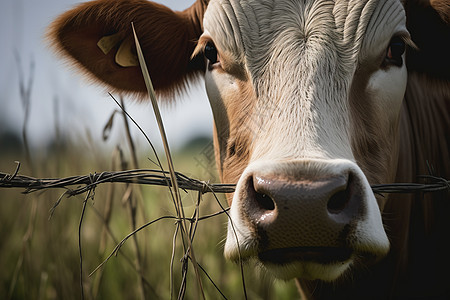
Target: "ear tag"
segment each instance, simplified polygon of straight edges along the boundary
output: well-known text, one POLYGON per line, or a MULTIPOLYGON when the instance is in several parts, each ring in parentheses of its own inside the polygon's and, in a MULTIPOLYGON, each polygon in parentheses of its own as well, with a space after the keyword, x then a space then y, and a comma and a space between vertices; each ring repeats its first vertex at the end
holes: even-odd
POLYGON ((124 67, 128 67, 139 66, 139 62, 137 56, 133 47, 134 43, 131 37, 127 37, 121 44, 116 54, 115 59, 116 63, 121 66, 124 67))
POLYGON ((117 34, 107 35, 109 36, 104 36, 98 41, 97 45, 102 51, 105 55, 109 53, 116 45, 120 43, 121 39, 122 39, 118 32, 117 34))

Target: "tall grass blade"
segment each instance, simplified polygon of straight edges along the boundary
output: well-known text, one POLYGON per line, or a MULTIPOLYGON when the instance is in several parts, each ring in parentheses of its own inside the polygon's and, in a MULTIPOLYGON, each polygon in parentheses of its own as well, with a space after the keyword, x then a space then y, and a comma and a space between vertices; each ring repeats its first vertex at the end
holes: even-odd
POLYGON ((162 119, 157 102, 156 96, 146 64, 135 29, 134 24, 131 22, 139 62, 146 86, 152 105, 158 125, 164 148, 168 164, 172 184, 172 188, 178 208, 179 216, 181 220, 180 222, 182 235, 188 240, 189 250, 187 251, 190 255, 192 260, 196 276, 199 289, 202 295, 202 298, 205 299, 204 291, 203 290, 200 275, 195 257, 194 250, 192 246, 192 242, 187 232, 184 212, 179 192, 177 179, 174 168, 170 150, 162 119))

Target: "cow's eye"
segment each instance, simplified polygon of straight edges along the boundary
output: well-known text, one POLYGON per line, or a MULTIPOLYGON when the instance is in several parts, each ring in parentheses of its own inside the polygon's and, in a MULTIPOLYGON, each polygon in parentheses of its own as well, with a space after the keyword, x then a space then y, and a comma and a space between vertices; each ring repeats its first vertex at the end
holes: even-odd
POLYGON ((387 49, 386 56, 385 60, 387 64, 391 64, 400 67, 403 65, 403 61, 402 56, 404 54, 406 46, 404 40, 400 37, 393 37, 391 40, 387 49))
POLYGON ((215 64, 218 60, 218 53, 216 47, 211 43, 207 43, 205 46, 204 50, 204 54, 206 58, 210 61, 211 64, 215 64))

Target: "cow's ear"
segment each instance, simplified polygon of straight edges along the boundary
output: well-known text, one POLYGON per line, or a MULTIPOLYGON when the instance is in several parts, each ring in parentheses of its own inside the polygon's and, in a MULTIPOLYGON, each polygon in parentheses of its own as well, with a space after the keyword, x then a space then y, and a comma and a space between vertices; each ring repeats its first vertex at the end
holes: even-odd
POLYGON ((417 45, 417 49, 409 49, 407 60, 408 71, 416 71, 421 73, 425 73, 434 77, 447 80, 450 79, 450 44, 448 40, 450 36, 450 2, 447 0, 408 0, 405 4, 407 19, 407 26, 412 38, 413 42, 417 45))
POLYGON ((107 85, 113 90, 137 95, 146 93, 145 84, 137 60, 132 31, 131 23, 133 22, 140 42, 155 89, 160 94, 165 94, 184 89, 188 79, 194 77, 199 71, 204 69, 203 60, 198 58, 190 59, 198 38, 202 32, 202 20, 206 4, 202 1, 198 1, 189 8, 181 12, 175 12, 162 5, 142 0, 98 0, 84 3, 58 17, 50 26, 47 35, 51 44, 62 56, 70 61, 93 80, 107 85))

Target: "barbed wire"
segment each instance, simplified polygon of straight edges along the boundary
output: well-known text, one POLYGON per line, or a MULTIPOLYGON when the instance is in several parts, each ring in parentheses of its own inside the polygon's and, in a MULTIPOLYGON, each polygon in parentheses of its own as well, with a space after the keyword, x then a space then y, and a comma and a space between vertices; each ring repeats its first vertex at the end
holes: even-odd
MULTIPOLYGON (((71 196, 83 193, 103 183, 129 183, 146 185, 167 186, 172 185, 169 173, 170 172, 152 169, 141 169, 121 171, 106 171, 98 173, 97 172, 86 175, 63 177, 65 178, 37 178, 18 174, 20 164, 18 164, 15 172, 11 174, 0 172, 0 188, 25 188, 24 193, 31 193, 39 190, 57 188, 63 188, 67 189, 66 194, 71 196), (74 188, 69 188, 72 186, 79 186, 74 188)), ((199 191, 203 193, 213 192, 216 193, 233 193, 235 189, 235 184, 216 184, 191 178, 179 172, 175 172, 179 187, 184 190, 199 191)))
MULTIPOLYGON (((11 174, 0 172, 0 188, 22 188, 26 190, 22 193, 30 193, 40 190, 56 188, 63 188, 67 190, 66 194, 71 196, 83 193, 103 183, 127 183, 147 185, 166 186, 172 186, 169 172, 165 171, 150 169, 140 169, 121 171, 106 171, 98 173, 92 173, 87 175, 73 176, 61 178, 36 178, 19 174, 20 163, 19 162, 15 172, 11 174), (78 186, 74 188, 69 188, 73 186, 78 186)), ((387 193, 418 193, 435 192, 447 190, 450 191, 450 181, 440 177, 428 175, 417 176, 424 183, 401 183, 381 184, 371 185, 373 192, 378 194, 387 193)), ((231 193, 235 191, 235 184, 218 184, 191 178, 181 173, 176 172, 177 181, 180 188, 184 190, 198 191, 204 193, 231 193)))

